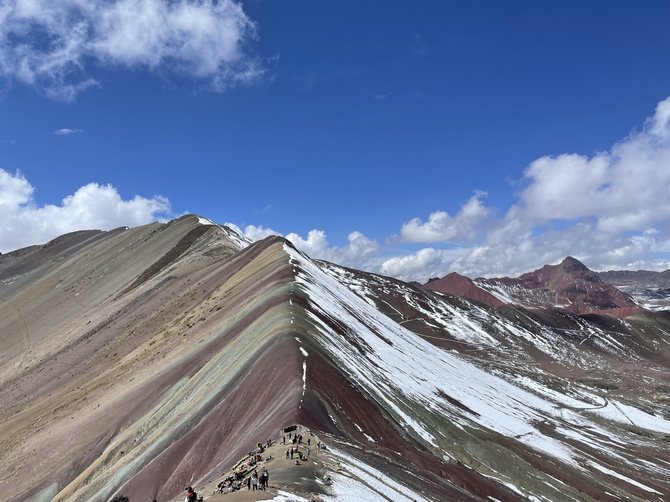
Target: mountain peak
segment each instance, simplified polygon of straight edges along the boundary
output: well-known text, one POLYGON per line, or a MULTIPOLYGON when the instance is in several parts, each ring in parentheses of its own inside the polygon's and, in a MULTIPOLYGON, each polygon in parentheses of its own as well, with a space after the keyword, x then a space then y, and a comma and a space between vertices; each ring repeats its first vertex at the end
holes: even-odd
POLYGON ((560 267, 565 270, 578 271, 589 271, 591 270, 582 263, 582 262, 571 256, 566 256, 560 264, 560 267))

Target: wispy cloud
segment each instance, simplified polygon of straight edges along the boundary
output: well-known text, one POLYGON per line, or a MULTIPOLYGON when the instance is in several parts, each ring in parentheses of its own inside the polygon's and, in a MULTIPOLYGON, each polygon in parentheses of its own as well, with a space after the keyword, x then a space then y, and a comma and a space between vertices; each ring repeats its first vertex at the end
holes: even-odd
POLYGON ((264 73, 263 65, 248 49, 257 36, 256 26, 244 11, 240 3, 233 0, 175 0, 171 1, 145 0, 6 0, 0 4, 0 77, 34 87, 49 97, 70 102, 83 90, 100 85, 93 73, 96 68, 139 68, 167 75, 184 75, 207 83, 212 90, 221 91, 232 86, 252 82, 264 73))
POLYGON ((321 79, 321 77, 318 73, 314 72, 311 72, 296 76, 292 79, 296 86, 298 90, 303 91, 309 91, 319 83, 321 79))
POLYGON ((388 92, 386 93, 382 93, 374 95, 374 99, 379 100, 386 100, 390 98, 394 95, 394 92, 388 92))
POLYGON ((59 136, 66 136, 76 134, 82 134, 84 131, 81 129, 62 128, 54 131, 53 134, 59 136))

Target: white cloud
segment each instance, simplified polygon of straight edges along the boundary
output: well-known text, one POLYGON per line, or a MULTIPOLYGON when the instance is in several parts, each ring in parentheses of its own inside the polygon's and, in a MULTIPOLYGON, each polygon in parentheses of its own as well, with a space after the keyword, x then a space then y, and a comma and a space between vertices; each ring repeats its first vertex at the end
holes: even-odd
POLYGON ((290 241, 299 249, 303 251, 312 257, 322 259, 347 266, 359 268, 367 268, 370 259, 376 257, 379 251, 379 244, 375 241, 370 239, 360 232, 356 231, 350 232, 347 238, 349 240, 345 246, 331 246, 324 231, 315 229, 309 231, 306 240, 294 232, 285 236, 290 241))
POLYGON ((348 234, 347 245, 341 246, 330 245, 324 230, 316 229, 310 230, 305 238, 296 233, 283 234, 268 227, 249 225, 242 228, 232 222, 224 224, 252 241, 260 240, 271 235, 283 236, 299 249, 313 258, 321 259, 351 267, 360 268, 371 270, 375 268, 373 264, 379 253, 380 247, 377 242, 367 237, 362 232, 354 231, 348 234))
POLYGON ((241 5, 233 0, 115 0, 6 0, 0 7, 0 76, 35 87, 51 98, 72 101, 78 93, 100 83, 90 74, 96 67, 123 68, 141 68, 166 74, 177 74, 205 81, 215 90, 220 91, 237 84, 251 82, 263 74, 263 66, 249 53, 248 44, 256 38, 256 26, 245 13, 241 5))
POLYGON ((471 241, 483 230, 482 225, 492 212, 483 205, 482 199, 486 197, 486 193, 478 190, 460 209, 454 218, 444 211, 437 211, 430 214, 428 219, 425 223, 419 218, 415 218, 404 224, 401 230, 401 238, 406 242, 446 242, 456 240, 462 240, 471 241))
POLYGON ((546 263, 556 262, 568 254, 578 257, 593 269, 649 267, 656 268, 667 265, 654 256, 664 249, 670 237, 670 97, 658 104, 654 115, 647 120, 642 130, 633 133, 607 151, 589 157, 575 154, 539 158, 530 164, 523 174, 527 185, 520 193, 518 202, 512 206, 483 242, 466 256, 459 259, 452 266, 471 274, 496 275, 522 272, 546 263))
POLYGON ((270 228, 266 227, 252 225, 248 225, 243 229, 234 223, 226 222, 224 225, 231 228, 241 235, 252 241, 257 241, 262 239, 271 235, 281 235, 280 233, 270 228))
POLYGON ((412 254, 387 258, 382 262, 377 271, 382 274, 392 276, 405 281, 418 281, 424 284, 430 277, 443 277, 450 269, 450 265, 454 260, 468 251, 467 249, 444 249, 424 248, 412 254))
POLYGON ((78 189, 75 193, 64 198, 60 205, 37 205, 32 196, 35 189, 21 173, 13 174, 0 169, 0 245, 0 251, 4 252, 29 245, 42 243, 68 232, 84 229, 100 229, 105 230, 121 226, 135 226, 144 224, 170 214, 170 204, 168 200, 159 196, 151 198, 136 196, 129 200, 124 200, 113 186, 90 183, 78 189))
POLYGON ((84 130, 80 129, 61 128, 54 131, 54 135, 64 136, 76 134, 82 134, 84 130))

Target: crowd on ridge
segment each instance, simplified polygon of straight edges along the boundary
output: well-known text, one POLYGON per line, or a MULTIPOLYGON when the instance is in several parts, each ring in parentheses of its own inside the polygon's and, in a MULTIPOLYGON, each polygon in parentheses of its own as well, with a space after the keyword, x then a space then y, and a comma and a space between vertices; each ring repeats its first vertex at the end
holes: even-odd
MULTIPOLYGON (((255 449, 248 453, 233 469, 231 474, 218 483, 217 488, 219 493, 228 493, 241 490, 245 484, 248 491, 267 490, 269 486, 269 472, 266 466, 260 465, 264 462, 268 462, 273 459, 272 455, 263 455, 267 449, 277 443, 270 439, 263 443, 258 442, 255 449)), ((308 460, 311 444, 311 437, 307 438, 306 443, 303 443, 303 435, 296 432, 297 426, 291 426, 284 429, 284 434, 282 440, 282 445, 291 445, 286 451, 286 459, 294 460, 296 465, 300 465, 300 462, 308 460), (308 446, 305 453, 299 448, 304 445, 308 446)), ((185 502, 204 502, 204 496, 199 494, 189 485, 185 490, 186 494, 185 502)), ((110 502, 130 502, 127 496, 120 495, 113 498, 110 502)), ((322 448, 320 442, 317 447, 322 448)), ((152 502, 158 502, 154 498, 152 502)))

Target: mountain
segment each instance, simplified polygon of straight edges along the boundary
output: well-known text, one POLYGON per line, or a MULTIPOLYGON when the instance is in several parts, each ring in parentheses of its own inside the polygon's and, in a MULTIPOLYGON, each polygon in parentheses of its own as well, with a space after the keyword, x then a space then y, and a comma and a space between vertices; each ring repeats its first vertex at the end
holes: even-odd
POLYGON ((602 281, 613 285, 628 294, 638 303, 648 309, 653 310, 660 310, 670 308, 670 270, 666 270, 662 272, 640 270, 636 271, 612 271, 600 272, 598 275, 602 281))
POLYGON ((505 304, 503 302, 484 289, 476 285, 472 280, 465 276, 453 272, 442 278, 437 278, 429 281, 425 286, 428 289, 443 293, 467 298, 485 303, 494 307, 499 307, 505 304))
POLYGON ((484 302, 494 307, 505 305, 516 305, 528 308, 558 308, 564 311, 580 314, 599 313, 623 317, 637 313, 643 310, 628 294, 603 281, 598 274, 588 269, 584 264, 572 257, 567 257, 558 265, 546 265, 539 269, 522 275, 517 278, 478 278, 473 281, 454 272, 440 279, 430 281, 424 286, 429 289, 484 302))
POLYGON ((499 307, 440 293, 389 278, 310 259, 282 238, 272 237, 250 244, 227 228, 190 214, 167 224, 67 234, 54 242, 0 255, 0 488, 17 500, 104 501, 121 492, 132 500, 181 500, 185 486, 194 486, 209 501, 236 500, 236 494, 211 495, 220 481, 248 479, 257 450, 269 473, 273 500, 463 500, 665 500, 670 493, 670 314, 641 312, 622 321, 614 317, 503 305, 499 307), (284 458, 286 435, 298 432, 312 444, 296 446, 309 460, 284 458))

